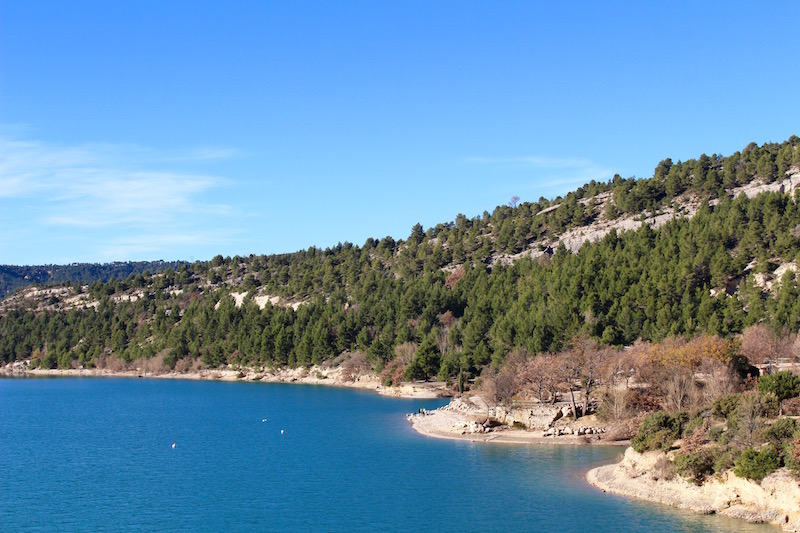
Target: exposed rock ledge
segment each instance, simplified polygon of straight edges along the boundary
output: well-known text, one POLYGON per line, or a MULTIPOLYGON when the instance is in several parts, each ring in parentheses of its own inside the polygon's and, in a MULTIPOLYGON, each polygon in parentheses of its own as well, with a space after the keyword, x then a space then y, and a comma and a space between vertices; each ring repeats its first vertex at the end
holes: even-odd
POLYGON ((426 436, 445 439, 503 443, 532 444, 591 444, 628 445, 629 441, 617 441, 601 438, 605 432, 605 428, 595 427, 596 417, 592 415, 580 418, 577 422, 563 417, 561 409, 547 404, 518 409, 489 408, 480 396, 464 397, 454 398, 449 404, 434 410, 426 410, 407 415, 413 429, 426 436), (527 429, 513 429, 514 422, 521 422, 527 429))
POLYGON ((705 481, 700 487, 676 475, 672 480, 658 479, 659 462, 666 456, 663 452, 648 452, 642 455, 628 447, 622 461, 616 464, 599 467, 589 471, 586 476, 589 483, 603 490, 706 514, 716 513, 756 523, 769 523, 780 525, 785 531, 800 532, 800 484, 785 468, 766 477, 761 484, 737 477, 730 471, 705 481))

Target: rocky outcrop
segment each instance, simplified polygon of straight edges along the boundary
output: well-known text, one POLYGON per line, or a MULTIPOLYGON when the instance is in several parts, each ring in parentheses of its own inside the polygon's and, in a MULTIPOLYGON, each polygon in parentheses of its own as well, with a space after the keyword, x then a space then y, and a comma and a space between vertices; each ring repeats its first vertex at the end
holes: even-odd
POLYGON ((588 427, 580 426, 573 428, 568 426, 563 428, 551 427, 544 431, 543 436, 547 437, 551 436, 553 437, 569 435, 581 436, 590 435, 599 435, 606 432, 606 428, 588 427))
POLYGON ((522 408, 507 408, 499 406, 494 409, 495 417, 502 423, 511 427, 516 423, 530 429, 545 429, 551 426, 553 421, 562 410, 562 408, 553 406, 549 404, 540 404, 522 408))
POLYGON ((662 452, 638 453, 628 447, 621 462, 593 469, 587 473, 587 481, 603 490, 706 514, 716 513, 757 523, 771 523, 782 526, 785 531, 800 532, 800 484, 786 469, 782 469, 764 478, 761 483, 739 478, 729 471, 708 480, 699 486, 680 477, 668 475, 666 455, 662 452))

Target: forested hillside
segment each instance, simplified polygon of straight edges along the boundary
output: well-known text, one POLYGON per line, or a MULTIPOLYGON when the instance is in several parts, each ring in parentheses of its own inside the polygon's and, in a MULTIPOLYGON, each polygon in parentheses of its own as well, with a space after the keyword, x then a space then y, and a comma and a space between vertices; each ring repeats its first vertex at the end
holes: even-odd
POLYGON ((117 262, 101 264, 78 263, 66 265, 17 266, 7 265, 0 265, 0 300, 20 288, 34 284, 45 285, 65 282, 76 283, 90 283, 94 281, 106 281, 113 279, 125 278, 133 274, 138 274, 146 271, 155 272, 161 271, 171 268, 178 268, 185 262, 179 261, 168 262, 162 261, 150 261, 146 262, 117 262))
POLYGON ((400 378, 469 379, 516 349, 532 354, 559 351, 579 334, 610 346, 711 333, 728 338, 757 323, 779 330, 797 331, 800 326, 800 287, 794 273, 800 258, 800 138, 795 136, 783 143, 752 144, 731 156, 707 155, 684 162, 660 161, 651 178, 591 182, 561 198, 501 206, 474 219, 463 216, 427 229, 416 224, 406 240, 368 239, 362 246, 346 243, 323 249, 313 248, 292 254, 223 258, 172 267, 162 272, 142 271, 121 279, 84 283, 74 278, 60 285, 24 289, 0 303, 0 362, 29 359, 45 368, 100 365, 112 357, 126 362, 156 357, 169 367, 195 365, 297 366, 324 362, 346 352, 364 354, 364 360, 391 381, 400 378))

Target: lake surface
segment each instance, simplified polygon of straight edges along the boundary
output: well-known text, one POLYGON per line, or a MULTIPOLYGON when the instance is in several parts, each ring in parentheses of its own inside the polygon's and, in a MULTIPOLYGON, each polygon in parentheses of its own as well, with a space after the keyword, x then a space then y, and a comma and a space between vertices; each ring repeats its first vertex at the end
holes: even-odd
POLYGON ((0 379, 0 522, 4 531, 461 531, 655 532, 746 531, 775 533, 779 529, 713 516, 701 516, 653 504, 632 501, 594 489, 582 479, 588 468, 616 460, 622 449, 605 447, 503 445, 432 439, 413 432, 404 414, 444 404, 443 400, 399 400, 348 389, 295 385, 168 380, 88 378, 30 379, 0 379))

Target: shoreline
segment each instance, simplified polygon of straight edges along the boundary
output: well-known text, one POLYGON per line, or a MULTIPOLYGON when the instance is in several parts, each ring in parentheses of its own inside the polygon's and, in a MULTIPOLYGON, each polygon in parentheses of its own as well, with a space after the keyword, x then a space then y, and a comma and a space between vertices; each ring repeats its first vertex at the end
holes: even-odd
MULTIPOLYGON (((630 441, 611 441, 603 438, 604 433, 591 427, 591 433, 586 433, 588 428, 581 426, 573 430, 573 426, 597 421, 593 416, 583 417, 577 421, 567 422, 562 419, 559 425, 564 429, 568 428, 571 433, 556 436, 542 428, 520 429, 509 427, 508 419, 514 418, 515 413, 511 411, 504 412, 505 424, 497 427, 486 427, 487 414, 486 410, 470 399, 461 398, 452 399, 449 404, 434 410, 406 415, 413 429, 424 436, 441 439, 475 442, 489 442, 501 444, 544 445, 570 445, 579 446, 590 445, 627 446, 630 441)), ((551 417, 559 409, 549 406, 544 410, 549 411, 550 417, 537 417, 541 421, 551 417)), ((540 422, 541 428, 549 425, 540 422)))
MULTIPOLYGON (((648 501, 704 514, 718 514, 755 523, 769 523, 782 526, 785 531, 800 533, 800 485, 784 468, 766 478, 761 484, 736 477, 730 472, 709 480, 699 487, 677 476, 669 480, 657 479, 658 461, 666 455, 658 451, 639 454, 629 447, 630 441, 603 440, 603 433, 585 434, 546 435, 544 429, 517 429, 506 426, 487 427, 487 409, 471 399, 460 397, 437 409, 407 415, 411 428, 425 437, 469 442, 518 445, 573 446, 597 445, 627 447, 622 461, 589 470, 584 477, 587 482, 598 489, 630 498, 648 501)), ((263 371, 252 369, 233 369, 197 370, 185 372, 146 373, 140 370, 76 369, 30 369, 18 363, 0 367, 0 378, 51 377, 92 377, 242 381, 276 383, 290 383, 359 389, 397 398, 424 399, 450 397, 453 393, 441 382, 404 383, 396 387, 384 387, 375 374, 355 374, 346 379, 341 368, 286 369, 263 371)), ((591 415, 575 421, 562 421, 558 424, 565 429, 580 422, 593 422, 591 415)))
MULTIPOLYGON (((454 393, 442 382, 405 382, 395 386, 383 386, 377 374, 347 372, 340 367, 291 368, 263 370, 248 368, 233 368, 190 370, 185 372, 146 372, 141 369, 110 370, 105 368, 55 369, 32 369, 20 361, 0 367, 0 378, 51 377, 69 377, 175 379, 257 382, 272 383, 288 383, 358 389, 396 398, 421 399, 452 398, 454 393)), ((568 445, 596 445, 627 446, 629 441, 605 441, 600 433, 578 435, 577 428, 573 434, 545 435, 546 424, 539 420, 541 428, 527 429, 510 428, 511 422, 504 426, 485 428, 481 422, 486 420, 486 408, 460 397, 437 409, 406 415, 412 429, 422 435, 433 438, 477 442, 491 442, 501 444, 568 445)), ((550 406, 543 407, 549 419, 558 409, 550 406)), ((594 417, 583 417, 580 422, 594 417)))
POLYGON ((666 453, 654 451, 641 454, 628 447, 621 462, 590 469, 586 475, 587 482, 601 490, 627 497, 667 505, 701 514, 717 514, 754 523, 765 523, 781 526, 784 531, 800 532, 800 483, 784 468, 768 476, 760 483, 737 477, 730 470, 709 479, 699 486, 677 475, 661 477, 659 464, 666 458, 666 453))
POLYGON ((443 382, 423 382, 405 383, 389 387, 382 385, 377 375, 361 373, 348 378, 344 377, 344 370, 340 368, 326 368, 315 366, 309 368, 259 370, 251 368, 236 369, 232 368, 195 370, 184 372, 145 372, 140 369, 113 370, 105 369, 31 369, 18 362, 0 367, 0 378, 49 377, 92 377, 166 379, 211 380, 233 382, 238 381, 276 383, 293 383, 357 389, 375 392, 383 396, 414 399, 430 399, 451 397, 452 393, 443 382))

